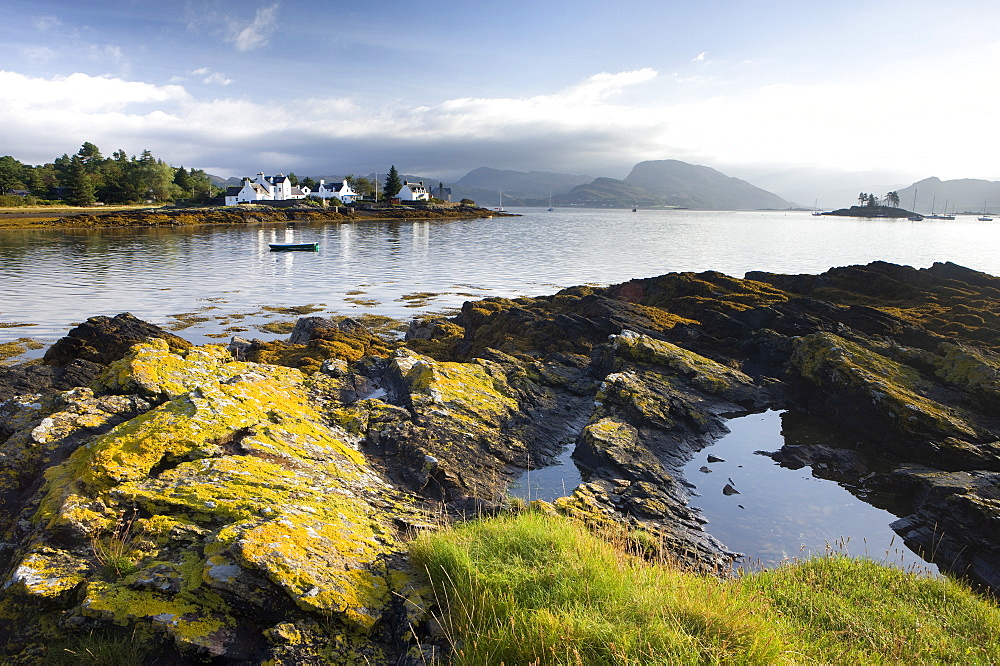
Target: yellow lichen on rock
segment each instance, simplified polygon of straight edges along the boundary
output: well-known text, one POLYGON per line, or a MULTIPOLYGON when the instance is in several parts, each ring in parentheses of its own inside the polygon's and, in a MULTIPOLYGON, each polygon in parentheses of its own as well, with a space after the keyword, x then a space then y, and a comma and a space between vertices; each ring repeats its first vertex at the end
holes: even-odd
POLYGON ((108 620, 121 625, 146 622, 172 636, 181 647, 192 647, 204 650, 210 654, 219 655, 223 653, 225 644, 231 637, 230 608, 220 599, 210 593, 195 594, 187 593, 168 595, 149 590, 134 590, 122 585, 101 581, 90 581, 87 586, 85 598, 81 604, 81 609, 84 615, 108 620))
POLYGON ((258 569, 288 593, 297 605, 305 610, 342 613, 361 629, 367 630, 377 621, 387 600, 388 590, 385 578, 374 574, 367 568, 382 550, 379 542, 363 522, 350 520, 346 516, 293 514, 284 511, 280 516, 249 527, 240 533, 233 548, 239 562, 245 567, 258 569))
POLYGON ((749 376, 742 372, 670 343, 626 330, 622 334, 615 337, 613 344, 616 353, 636 361, 661 367, 688 380, 697 388, 711 394, 733 399, 729 394, 739 393, 739 389, 753 386, 753 381, 749 376))
POLYGON ((246 370, 250 365, 233 361, 231 354, 223 345, 207 345, 177 352, 171 350, 167 342, 161 339, 154 339, 149 342, 134 346, 127 356, 111 364, 96 384, 99 389, 113 393, 134 393, 171 400, 206 382, 219 382, 246 370))
POLYGON ((913 368, 899 363, 883 355, 831 333, 819 332, 795 339, 791 362, 804 379, 820 387, 829 387, 852 397, 852 406, 893 420, 895 428, 905 431, 924 428, 939 432, 956 433, 976 440, 979 433, 958 413, 925 396, 931 385, 913 368))
POLYGON ((490 426, 497 426, 505 419, 518 410, 518 404, 511 396, 512 390, 503 379, 485 369, 486 361, 478 360, 474 363, 438 362, 402 348, 393 355, 392 362, 410 394, 413 405, 418 411, 433 413, 438 409, 447 409, 450 415, 490 426))
POLYGON ((40 545, 22 559, 20 563, 4 586, 4 590, 10 589, 27 595, 39 597, 56 597, 72 590, 83 582, 92 568, 90 563, 68 552, 40 545))
MULTIPOLYGON (((221 656, 235 634, 230 609, 234 600, 259 606, 273 604, 324 617, 333 633, 362 636, 373 628, 390 602, 390 572, 380 559, 400 548, 392 520, 414 511, 366 461, 347 432, 328 421, 329 411, 338 404, 328 393, 322 400, 311 395, 319 390, 299 370, 229 360, 219 347, 195 348, 178 354, 155 342, 134 347, 128 358, 108 371, 100 387, 141 392, 168 401, 83 442, 63 463, 49 468, 32 525, 41 534, 71 536, 78 545, 119 540, 130 561, 128 571, 96 580, 91 573, 101 570, 100 548, 93 546, 93 557, 76 557, 74 567, 62 566, 62 552, 43 544, 21 558, 10 584, 33 596, 61 595, 80 586, 84 616, 152 628, 171 635, 182 648, 221 656), (124 511, 133 511, 135 534, 122 535, 112 529, 124 511)), ((68 433, 87 426, 78 420, 68 433)), ((94 401, 92 393, 76 397, 94 401)))

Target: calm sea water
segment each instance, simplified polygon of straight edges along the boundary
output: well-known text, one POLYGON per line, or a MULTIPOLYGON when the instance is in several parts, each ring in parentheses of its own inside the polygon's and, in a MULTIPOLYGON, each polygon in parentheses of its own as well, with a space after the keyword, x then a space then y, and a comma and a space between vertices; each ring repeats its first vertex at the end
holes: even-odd
POLYGON ((0 343, 27 335, 50 343, 88 316, 128 312, 163 326, 181 326, 175 315, 188 314, 182 335, 198 343, 228 332, 268 339, 269 334, 254 327, 286 316, 263 307, 315 305, 319 314, 376 314, 406 319, 418 313, 458 307, 466 300, 490 296, 540 295, 577 284, 608 284, 675 271, 717 270, 740 278, 748 269, 787 273, 818 272, 836 266, 883 260, 925 268, 935 261, 950 261, 1000 276, 1000 223, 978 222, 973 216, 952 221, 904 221, 814 217, 808 213, 596 210, 590 209, 521 209, 522 217, 459 221, 376 222, 264 227, 194 227, 186 229, 44 230, 0 231, 0 327, 31 323, 24 327, 0 328, 0 343), (319 241, 317 253, 271 253, 266 243, 273 240, 319 241))
MULTIPOLYGON (((783 273, 816 273, 832 267, 881 260, 918 267, 949 261, 1000 276, 1000 222, 981 222, 970 216, 948 222, 815 217, 799 212, 739 212, 515 209, 522 217, 459 221, 378 222, 250 227, 196 227, 185 229, 45 230, 0 231, 0 343, 28 336, 49 344, 89 316, 125 312, 172 329, 196 344, 235 336, 277 338, 263 326, 291 322, 297 317, 279 308, 310 306, 320 315, 376 314, 400 319, 459 307, 463 301, 490 296, 540 295, 578 284, 609 284, 676 271, 716 270, 739 278, 752 269, 783 273), (268 241, 318 241, 318 253, 271 253, 268 241)), ((871 507, 805 472, 780 469, 765 457, 717 452, 717 456, 742 461, 699 480, 697 471, 689 475, 700 487, 723 476, 736 478, 744 467, 763 464, 778 477, 763 486, 783 492, 800 477, 817 489, 785 509, 778 496, 758 493, 747 480, 740 480, 741 495, 725 496, 708 487, 696 501, 711 519, 708 528, 731 547, 763 562, 824 546, 851 535, 854 555, 860 543, 877 555, 884 549, 891 513, 873 517, 878 533, 849 534, 830 517, 860 516, 871 507), (808 526, 809 535, 797 533, 795 525, 808 526), (718 510, 708 505, 724 496, 718 510)), ((543 483, 556 495, 572 490, 579 478, 567 451, 562 465, 532 473, 532 497, 538 497, 543 483)), ((780 430, 772 417, 760 417, 773 445, 756 447, 774 450, 780 446, 780 430)), ((733 421, 734 434, 715 447, 738 441, 747 419, 733 421)))

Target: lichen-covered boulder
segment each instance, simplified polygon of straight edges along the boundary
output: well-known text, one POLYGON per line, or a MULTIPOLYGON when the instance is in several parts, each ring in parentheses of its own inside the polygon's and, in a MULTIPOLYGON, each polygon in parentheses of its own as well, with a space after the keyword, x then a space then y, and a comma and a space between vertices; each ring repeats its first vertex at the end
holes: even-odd
POLYGON ((217 345, 173 352, 162 342, 136 345, 127 357, 111 365, 99 383, 100 389, 136 392, 163 402, 106 428, 108 414, 94 411, 101 401, 134 401, 142 398, 110 394, 97 397, 87 389, 62 399, 63 412, 53 412, 33 425, 26 415, 23 429, 39 445, 76 435, 78 443, 65 460, 50 466, 36 501, 25 505, 16 529, 22 548, 11 555, 0 583, 8 592, 0 603, 0 629, 25 648, 44 637, 44 629, 26 630, 25 618, 36 617, 35 627, 86 629, 93 622, 129 625, 157 640, 168 639, 182 654, 265 661, 267 655, 294 654, 274 626, 301 620, 318 646, 322 634, 341 636, 341 656, 356 648, 369 658, 383 653, 376 625, 394 620, 408 576, 392 562, 400 550, 397 521, 417 523, 419 514, 408 497, 393 489, 357 449, 356 438, 330 422, 310 380, 296 369, 231 361, 217 345), (5 623, 4 605, 22 619, 5 623))
POLYGON ((795 340, 791 366, 803 382, 803 391, 815 409, 830 413, 834 419, 851 422, 853 427, 884 436, 886 447, 935 464, 946 466, 976 464, 992 467, 997 464, 995 448, 990 443, 994 438, 977 426, 974 417, 961 407, 949 404, 948 395, 913 367, 900 363, 872 349, 830 333, 819 332, 795 340), (991 450, 979 450, 984 446, 991 450))
POLYGON ((668 342, 627 330, 612 338, 612 348, 618 357, 630 362, 655 366, 659 372, 682 379, 685 387, 693 387, 707 394, 749 407, 761 399, 761 390, 748 375, 734 368, 727 366, 668 342))

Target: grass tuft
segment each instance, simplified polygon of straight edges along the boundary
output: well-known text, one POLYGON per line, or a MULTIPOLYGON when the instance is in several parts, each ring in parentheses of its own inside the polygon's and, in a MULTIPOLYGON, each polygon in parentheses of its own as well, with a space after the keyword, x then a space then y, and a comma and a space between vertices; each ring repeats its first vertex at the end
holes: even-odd
POLYGON ((564 518, 528 512, 472 522, 421 536, 411 543, 411 556, 430 578, 436 600, 435 618, 458 664, 527 663, 550 664, 784 663, 927 662, 996 663, 1000 658, 1000 610, 992 600, 978 596, 961 583, 904 572, 866 560, 832 554, 729 580, 689 573, 666 561, 651 562, 632 554, 619 533, 607 540, 564 518))

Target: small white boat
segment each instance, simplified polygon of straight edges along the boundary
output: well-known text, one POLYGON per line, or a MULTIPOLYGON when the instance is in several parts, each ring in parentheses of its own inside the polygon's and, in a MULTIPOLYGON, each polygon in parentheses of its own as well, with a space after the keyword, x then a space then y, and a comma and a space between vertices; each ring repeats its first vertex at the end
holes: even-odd
POLYGON ((988 201, 984 203, 982 213, 977 219, 980 221, 993 221, 993 218, 987 214, 987 205, 988 201))

